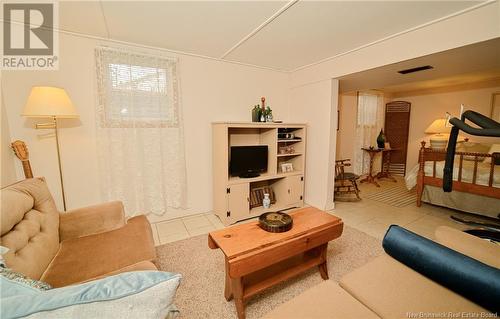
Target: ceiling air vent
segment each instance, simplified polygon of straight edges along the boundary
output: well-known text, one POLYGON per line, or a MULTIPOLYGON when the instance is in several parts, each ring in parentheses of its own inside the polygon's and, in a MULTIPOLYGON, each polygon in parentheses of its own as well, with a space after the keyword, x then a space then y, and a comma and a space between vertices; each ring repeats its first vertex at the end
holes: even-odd
POLYGON ((398 71, 398 73, 403 74, 407 74, 421 71, 431 69, 433 69, 434 68, 430 65, 425 65, 427 66, 423 66, 407 69, 398 71))

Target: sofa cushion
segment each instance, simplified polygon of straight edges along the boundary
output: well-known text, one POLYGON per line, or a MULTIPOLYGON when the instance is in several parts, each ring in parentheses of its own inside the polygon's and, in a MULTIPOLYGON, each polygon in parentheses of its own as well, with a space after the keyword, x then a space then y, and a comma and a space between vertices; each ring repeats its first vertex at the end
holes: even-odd
POLYGON ((292 319, 300 319, 304 318, 313 319, 327 318, 350 319, 379 318, 376 314, 371 311, 331 280, 326 280, 289 301, 277 307, 263 317, 263 319, 279 319, 283 318, 292 319))
POLYGON ((60 241, 109 231, 123 227, 126 223, 123 204, 119 201, 114 201, 112 202, 102 203, 97 205, 89 206, 71 210, 60 214, 60 225, 59 229, 60 235, 60 241))
POLYGON ((39 279, 59 249, 59 213, 45 181, 39 178, 25 180, 1 189, 1 198, 2 202, 0 214, 1 220, 1 245, 10 249, 3 257, 8 267, 29 277, 39 279))
POLYGON ((471 257, 483 263, 500 269, 500 247, 499 245, 461 231, 447 226, 439 226, 435 232, 435 237, 437 242, 463 254, 471 257))
POLYGON ((85 282, 93 280, 101 279, 108 276, 116 275, 122 273, 136 271, 145 271, 149 270, 154 271, 158 270, 158 269, 153 262, 149 261, 143 261, 136 263, 105 274, 94 278, 90 278, 81 282, 85 282))
POLYGON ((488 312, 487 310, 429 279, 385 254, 342 277, 339 285, 382 318, 408 318, 408 313, 446 313, 450 312, 457 313, 464 312, 473 313, 488 312))
POLYGON ((63 241, 60 249, 55 257, 45 272, 42 276, 42 280, 47 282, 54 287, 60 287, 84 281, 111 273, 136 263, 143 261, 151 261, 156 258, 156 254, 150 225, 145 216, 139 216, 129 219, 126 225, 122 228, 107 232, 63 241))
POLYGON ((382 245, 386 253, 415 271, 493 312, 500 312, 500 269, 485 264, 479 261, 419 235, 397 225, 391 225, 383 240, 382 245))
MULTIPOLYGON (((33 314, 38 318, 149 318, 164 318, 169 310, 181 278, 180 274, 156 271, 146 271, 142 272, 130 272, 82 284, 31 293, 1 299, 2 318, 15 318, 27 316, 33 314), (138 298, 137 294, 142 294, 142 298, 138 298)), ((0 277, 2 285, 10 284, 0 277)))

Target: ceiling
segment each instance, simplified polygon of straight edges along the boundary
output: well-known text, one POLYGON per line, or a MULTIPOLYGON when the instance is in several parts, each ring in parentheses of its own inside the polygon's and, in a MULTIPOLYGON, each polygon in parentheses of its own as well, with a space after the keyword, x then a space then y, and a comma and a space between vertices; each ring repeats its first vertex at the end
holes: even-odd
POLYGON ((375 89, 389 93, 407 92, 459 85, 476 83, 496 80, 500 80, 500 37, 492 40, 486 41, 409 60, 344 76, 340 78, 339 86, 342 93, 356 91, 371 90, 375 89), (401 75, 398 71, 427 65, 431 65, 433 69, 401 75))
POLYGON ((60 1, 60 26, 63 30, 199 55, 287 71, 322 60, 456 13, 486 1, 296 1, 112 1, 60 1))

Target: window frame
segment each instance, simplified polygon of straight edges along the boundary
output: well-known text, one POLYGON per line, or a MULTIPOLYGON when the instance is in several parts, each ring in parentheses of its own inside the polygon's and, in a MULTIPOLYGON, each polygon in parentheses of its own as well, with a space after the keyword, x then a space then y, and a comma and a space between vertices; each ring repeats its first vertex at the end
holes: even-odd
POLYGON ((101 128, 179 128, 179 114, 177 72, 177 59, 129 52, 121 50, 100 47, 96 49, 96 61, 98 84, 98 121, 101 128), (114 64, 131 68, 135 66, 139 67, 156 69, 165 71, 165 92, 163 97, 160 91, 156 92, 130 88, 131 99, 144 94, 147 99, 147 95, 156 94, 158 99, 165 98, 165 106, 172 109, 166 111, 165 118, 161 118, 162 113, 160 111, 158 116, 148 117, 121 117, 116 114, 116 110, 108 101, 121 92, 126 96, 127 90, 125 89, 113 88, 111 70, 110 66, 114 64))
MULTIPOLYGON (((357 98, 356 113, 356 121, 357 127, 363 126, 366 127, 373 127, 377 126, 378 104, 379 95, 377 94, 363 93, 358 92, 357 98), (359 115, 363 112, 360 112, 360 98, 363 97, 372 97, 376 98, 376 101, 374 109, 370 111, 373 111, 371 118, 373 118, 373 123, 365 123, 367 122, 361 123, 360 120, 361 116, 359 115)), ((364 108, 366 108, 366 105, 363 105, 364 108)))

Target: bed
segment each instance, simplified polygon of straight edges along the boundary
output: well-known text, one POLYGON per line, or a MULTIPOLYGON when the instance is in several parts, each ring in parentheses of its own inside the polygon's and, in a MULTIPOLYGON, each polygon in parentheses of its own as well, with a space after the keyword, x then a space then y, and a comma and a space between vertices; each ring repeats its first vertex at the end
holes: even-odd
POLYGON ((475 151, 463 151, 457 146, 453 172, 453 192, 445 193, 442 189, 442 179, 445 160, 446 150, 434 150, 426 147, 423 141, 419 154, 419 163, 407 175, 405 179, 407 188, 411 189, 416 187, 417 195, 417 206, 421 206, 422 201, 467 212, 474 213, 497 218, 500 212, 500 165, 495 165, 500 162, 500 153, 487 152, 492 147, 476 145, 475 151), (482 152, 476 151, 482 147, 482 152))

